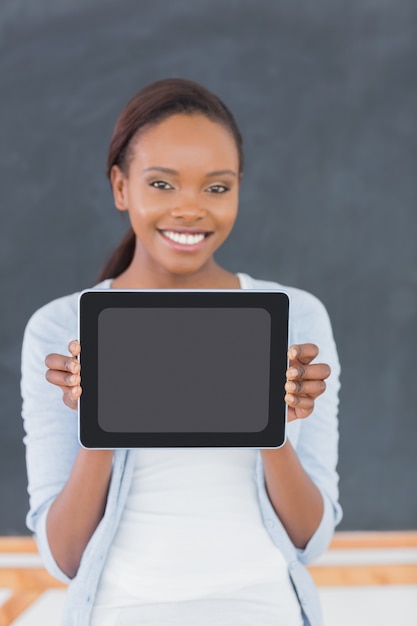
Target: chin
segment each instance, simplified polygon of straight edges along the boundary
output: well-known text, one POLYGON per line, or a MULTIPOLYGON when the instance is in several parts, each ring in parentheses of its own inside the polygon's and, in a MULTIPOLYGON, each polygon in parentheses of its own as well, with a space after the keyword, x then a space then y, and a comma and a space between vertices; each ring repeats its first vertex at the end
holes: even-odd
POLYGON ((174 263, 171 265, 165 266, 167 272, 172 275, 173 278, 178 277, 191 277, 200 274, 206 265, 205 263, 201 264, 181 263, 174 263))

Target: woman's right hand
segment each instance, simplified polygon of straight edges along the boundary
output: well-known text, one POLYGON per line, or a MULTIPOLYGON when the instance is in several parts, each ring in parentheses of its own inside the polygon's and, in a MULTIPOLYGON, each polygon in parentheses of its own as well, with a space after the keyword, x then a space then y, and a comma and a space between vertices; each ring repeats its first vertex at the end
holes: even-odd
POLYGON ((71 356, 58 354, 48 354, 44 361, 48 369, 45 375, 46 379, 51 383, 60 387, 63 393, 63 402, 70 408, 76 410, 78 406, 78 400, 82 392, 80 370, 80 364, 78 358, 81 351, 81 346, 77 340, 72 340, 69 344, 68 348, 71 356))

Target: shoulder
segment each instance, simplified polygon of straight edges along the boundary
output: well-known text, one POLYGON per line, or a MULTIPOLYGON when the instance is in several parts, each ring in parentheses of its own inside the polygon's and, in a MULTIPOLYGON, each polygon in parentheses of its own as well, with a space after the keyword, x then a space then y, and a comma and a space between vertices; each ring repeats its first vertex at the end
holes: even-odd
MULTIPOLYGON (((78 302, 81 291, 79 291, 53 300, 44 305, 34 312, 28 321, 25 330, 25 341, 38 339, 46 343, 54 343, 62 338, 66 340, 69 335, 71 340, 78 335, 78 302)), ((105 288, 107 284, 101 283, 92 288, 105 288)))
POLYGON ((290 304, 291 317, 296 317, 297 319, 306 318, 311 318, 311 316, 327 318, 327 312, 325 307, 321 300, 311 293, 302 289, 267 280, 257 279, 245 274, 239 274, 243 288, 249 289, 270 290, 276 290, 285 292, 289 296, 290 304))
POLYGON ((45 322, 49 322, 56 321, 54 322, 64 321, 76 314, 79 294, 81 292, 77 292, 52 300, 35 311, 29 320, 28 324, 32 326, 40 326, 45 322))
POLYGON ((74 338, 78 335, 77 328, 78 321, 77 319, 78 301, 79 293, 77 292, 66 296, 58 298, 44 305, 33 313, 26 326, 25 333, 25 341, 31 340, 34 341, 38 340, 48 344, 53 343, 61 338, 70 335, 74 338))
POLYGON ((244 274, 239 274, 242 286, 245 289, 275 290, 284 291, 289 297, 289 316, 290 322, 289 326, 290 334, 289 338, 290 344, 315 343, 320 347, 321 356, 338 372, 338 359, 336 353, 331 322, 326 308, 319 298, 307 291, 294 287, 275 282, 256 279, 244 274))

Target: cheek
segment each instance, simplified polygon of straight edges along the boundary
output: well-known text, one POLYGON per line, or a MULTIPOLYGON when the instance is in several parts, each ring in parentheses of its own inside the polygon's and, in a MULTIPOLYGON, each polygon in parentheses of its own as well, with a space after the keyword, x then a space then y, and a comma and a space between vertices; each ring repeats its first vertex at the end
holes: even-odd
POLYGON ((169 205, 167 198, 160 195, 157 198, 155 194, 151 189, 144 188, 146 189, 141 189, 132 191, 129 197, 129 211, 140 218, 146 220, 159 215, 162 211, 166 210, 169 205))
POLYGON ((233 201, 228 202, 227 206, 224 207, 223 210, 219 215, 219 219, 223 222, 224 227, 228 226, 231 228, 236 220, 238 213, 238 199, 234 197, 233 201))
POLYGON ((224 226, 225 235, 228 236, 232 230, 235 224, 237 215, 235 212, 235 214, 231 215, 227 221, 225 221, 224 226))

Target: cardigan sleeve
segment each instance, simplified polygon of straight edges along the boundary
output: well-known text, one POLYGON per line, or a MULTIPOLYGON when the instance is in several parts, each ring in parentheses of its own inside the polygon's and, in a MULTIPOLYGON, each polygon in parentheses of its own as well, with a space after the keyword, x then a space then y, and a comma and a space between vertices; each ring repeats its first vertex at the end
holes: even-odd
MULTIPOLYGON (((309 563, 322 554, 330 542, 336 526, 341 520, 342 512, 338 499, 338 483, 339 479, 337 471, 339 433, 338 428, 338 415, 340 380, 340 366, 330 321, 325 307, 314 295, 298 290, 293 290, 291 301, 291 343, 315 343, 319 348, 320 352, 315 362, 325 362, 331 366, 331 376, 326 380, 327 387, 325 393, 316 399, 314 411, 309 417, 298 422, 298 435, 295 439, 294 446, 302 465, 320 491, 324 501, 324 510, 321 523, 305 548, 297 551, 299 560, 304 563, 309 563)), ((291 422, 289 428, 289 435, 291 440, 291 422)))
POLYGON ((258 282, 257 287, 284 290, 290 297, 290 344, 315 343, 320 351, 316 362, 325 362, 331 366, 331 376, 326 381, 327 389, 315 402, 314 412, 307 418, 293 421, 287 426, 287 434, 304 468, 320 491, 324 505, 323 515, 320 524, 304 549, 295 548, 274 510, 266 489, 262 459, 259 453, 256 474, 260 503, 263 520, 274 542, 285 554, 290 562, 296 554, 298 561, 304 564, 311 563, 326 550, 333 536, 335 528, 342 518, 342 510, 339 503, 338 483, 339 479, 337 471, 339 433, 338 428, 338 415, 340 380, 340 365, 328 314, 324 306, 316 297, 305 291, 268 282, 258 282))
POLYGON ((27 527, 34 532, 40 554, 48 571, 55 577, 67 583, 71 580, 58 566, 54 559, 50 549, 46 532, 46 518, 50 506, 67 481, 79 449, 77 412, 64 405, 61 390, 46 381, 45 356, 50 353, 68 354, 68 342, 77 337, 77 315, 76 311, 77 293, 49 303, 37 311, 31 318, 26 327, 23 340, 21 370, 22 415, 25 434, 26 460, 28 479, 29 511, 26 518, 27 527))

